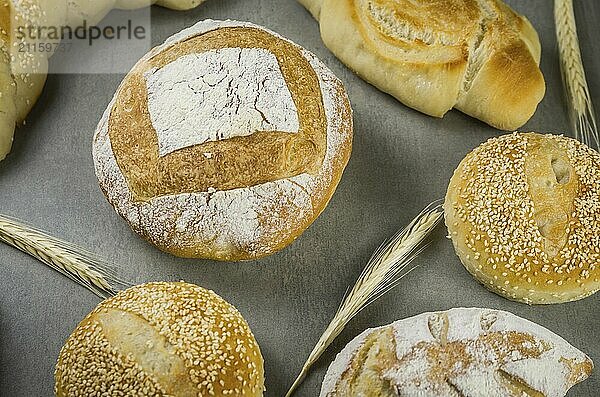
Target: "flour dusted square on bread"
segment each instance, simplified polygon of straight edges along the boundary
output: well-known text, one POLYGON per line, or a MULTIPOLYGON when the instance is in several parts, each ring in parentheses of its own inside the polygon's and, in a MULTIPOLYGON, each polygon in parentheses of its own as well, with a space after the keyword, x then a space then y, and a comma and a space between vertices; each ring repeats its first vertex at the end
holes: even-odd
POLYGON ((507 312, 481 308, 456 308, 445 312, 425 313, 395 322, 390 325, 365 331, 346 346, 329 367, 322 386, 320 397, 349 397, 368 396, 391 397, 514 397, 531 396, 562 397, 575 384, 586 379, 590 375, 593 365, 591 359, 557 335, 541 326, 507 312))
POLYGON ((206 20, 175 35, 141 59, 125 78, 99 124, 93 142, 93 156, 100 185, 109 201, 136 232, 161 249, 179 256, 227 260, 256 259, 280 250, 300 235, 324 209, 334 192, 350 156, 352 137, 352 111, 343 85, 313 54, 273 32, 259 26, 243 22, 206 20))

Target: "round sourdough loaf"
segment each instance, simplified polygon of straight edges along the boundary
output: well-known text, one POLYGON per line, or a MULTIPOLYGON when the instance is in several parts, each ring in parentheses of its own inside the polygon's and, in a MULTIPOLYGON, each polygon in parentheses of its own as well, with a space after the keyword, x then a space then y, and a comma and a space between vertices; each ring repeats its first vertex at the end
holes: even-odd
POLYGON ((458 167, 450 181, 444 206, 446 224, 457 253, 467 270, 478 280, 491 290, 510 299, 533 304, 559 303, 584 298, 600 289, 600 154, 575 140, 561 136, 532 133, 514 133, 489 140, 467 155, 458 167))
POLYGON ((562 397, 575 384, 584 380, 591 374, 593 365, 591 359, 557 335, 541 326, 507 312, 475 308, 457 308, 443 312, 422 314, 395 322, 390 325, 365 331, 346 346, 329 367, 322 386, 320 397, 372 396, 385 397, 430 397, 469 396, 502 397, 545 396, 562 397))
POLYGON ((272 253, 288 245, 312 223, 325 207, 334 192, 350 155, 352 136, 352 112, 343 84, 311 53, 271 31, 249 23, 206 20, 177 34, 145 56, 125 78, 99 124, 93 143, 93 156, 100 185, 110 202, 135 231, 163 250, 179 256, 231 260, 256 259, 272 253))
POLYGON ((262 396, 264 388, 263 360, 258 346, 246 322, 236 309, 213 292, 184 282, 171 283, 159 282, 133 287, 103 302, 80 323, 61 350, 55 372, 55 392, 58 397, 125 396, 176 396, 181 397, 214 396, 262 396))
POLYGON ((541 47, 537 33, 529 21, 500 0, 299 0, 319 22, 322 39, 327 47, 344 63, 365 80, 393 96, 406 105, 432 116, 441 117, 451 109, 455 108, 500 129, 512 131, 518 128, 531 118, 545 93, 545 82, 539 67, 541 47))

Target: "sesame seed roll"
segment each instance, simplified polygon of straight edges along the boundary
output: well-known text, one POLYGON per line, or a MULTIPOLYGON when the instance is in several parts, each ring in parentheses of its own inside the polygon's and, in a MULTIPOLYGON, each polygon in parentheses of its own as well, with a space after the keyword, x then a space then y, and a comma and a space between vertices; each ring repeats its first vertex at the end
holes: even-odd
POLYGON ((489 289, 509 299, 532 304, 548 304, 577 300, 595 293, 600 287, 600 159, 600 154, 576 140, 562 136, 533 133, 513 133, 489 140, 468 154, 458 167, 450 181, 444 206, 446 223, 457 254, 468 271, 489 289))
POLYGON ((80 323, 61 350, 55 372, 55 392, 58 397, 96 396, 262 396, 264 388, 263 360, 257 343, 245 320, 235 308, 213 292, 184 282, 170 283, 161 282, 145 284, 128 289, 103 302, 80 323))

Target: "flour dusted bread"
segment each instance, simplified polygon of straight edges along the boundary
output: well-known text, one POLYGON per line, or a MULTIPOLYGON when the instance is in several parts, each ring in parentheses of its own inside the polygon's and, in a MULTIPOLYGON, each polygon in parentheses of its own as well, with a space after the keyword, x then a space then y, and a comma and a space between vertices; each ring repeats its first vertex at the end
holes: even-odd
POLYGON ((258 346, 246 322, 236 309, 213 292, 187 283, 169 283, 159 282, 133 287, 103 302, 80 323, 62 348, 55 370, 55 391, 57 397, 130 396, 166 397, 235 396, 259 397, 263 395, 264 385, 263 360, 258 346))
POLYGON ((0 110, 0 160, 4 159, 11 149, 15 126, 24 121, 27 115, 36 102, 44 86, 48 69, 48 57, 52 55, 52 51, 23 51, 22 45, 30 44, 34 49, 38 43, 46 50, 46 44, 57 44, 56 38, 45 35, 33 39, 26 35, 17 34, 19 27, 45 28, 45 32, 49 32, 49 28, 59 28, 63 26, 78 27, 85 21, 87 27, 96 24, 113 8, 126 9, 140 8, 156 3, 163 6, 180 10, 194 8, 205 0, 131 0, 0 0, 0 93, 0 110))
POLYGON ((311 224, 324 208, 332 195, 351 153, 352 120, 349 102, 341 82, 312 54, 275 33, 249 23, 207 20, 181 32, 143 58, 123 81, 100 123, 94 138, 93 154, 100 185, 108 199, 134 230, 163 250, 181 256, 230 260, 253 259, 270 254, 288 245, 311 224))
POLYGON ((568 137, 530 133, 514 133, 491 139, 468 154, 458 167, 450 181, 444 206, 446 223, 457 253, 467 270, 488 288, 510 299, 535 304, 559 303, 583 298, 596 292, 600 286, 600 154, 577 141, 568 137))
POLYGON ((590 359, 559 336, 536 324, 507 312, 475 308, 459 308, 437 313, 426 313, 398 321, 390 325, 365 331, 346 346, 329 367, 322 386, 321 397, 350 397, 367 396, 390 397, 515 397, 530 396, 557 397, 564 396, 570 387, 588 377, 592 370, 593 365, 590 359))
POLYGON ((380 89, 389 93, 408 106, 432 116, 441 117, 454 107, 499 129, 513 130, 524 124, 534 113, 545 92, 545 84, 538 65, 540 58, 540 43, 536 32, 528 20, 497 0, 299 0, 319 21, 323 41, 334 54, 360 76, 380 89))

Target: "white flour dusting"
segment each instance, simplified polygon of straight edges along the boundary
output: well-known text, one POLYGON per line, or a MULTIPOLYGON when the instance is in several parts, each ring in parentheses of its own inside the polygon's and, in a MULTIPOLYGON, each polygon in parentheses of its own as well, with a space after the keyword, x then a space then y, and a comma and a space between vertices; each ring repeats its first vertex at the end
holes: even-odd
MULTIPOLYGON (((469 363, 464 371, 457 369, 457 375, 448 374, 452 387, 461 392, 465 396, 508 397, 512 395, 507 390, 498 372, 498 368, 522 380, 531 387, 549 397, 559 397, 565 395, 572 381, 566 361, 571 359, 575 364, 587 361, 588 357, 559 336, 541 326, 507 312, 487 309, 471 308, 459 308, 439 313, 425 313, 395 322, 387 327, 393 328, 396 345, 396 355, 400 361, 399 365, 384 372, 384 377, 398 387, 400 396, 433 396, 450 395, 453 390, 446 390, 440 393, 438 386, 432 379, 440 381, 438 377, 428 375, 437 372, 432 367, 436 362, 431 360, 425 350, 411 350, 421 343, 435 344, 439 342, 430 330, 431 320, 443 316, 448 325, 447 342, 464 342, 468 352, 475 361, 469 363), (506 343, 502 352, 510 354, 502 362, 498 353, 483 343, 470 343, 487 333, 512 331, 529 334, 533 337, 533 345, 526 341, 522 347, 537 350, 544 351, 539 358, 524 357, 518 350, 506 343), (411 351, 413 355, 410 360, 401 360, 411 351)), ((330 366, 324 379, 320 395, 324 397, 333 392, 341 376, 345 372, 354 356, 370 334, 385 327, 381 327, 365 331, 348 344, 338 355, 330 366)))
POLYGON ((159 69, 154 69, 145 73, 148 91, 148 107, 152 123, 157 132, 160 157, 182 148, 238 136, 246 136, 258 131, 277 131, 294 133, 299 131, 299 122, 296 108, 275 56, 269 50, 253 48, 222 48, 201 53, 185 55, 159 69))
MULTIPOLYGON (((127 220, 135 231, 141 234, 158 246, 167 247, 193 247, 203 243, 217 246, 225 252, 240 250, 256 255, 267 252, 280 241, 273 237, 298 227, 314 217, 313 202, 331 183, 333 175, 333 165, 338 157, 340 146, 351 141, 351 129, 342 128, 353 121, 345 115, 344 109, 348 99, 336 89, 339 82, 332 72, 310 52, 301 49, 302 53, 310 63, 319 79, 327 123, 327 148, 321 169, 317 175, 302 174, 297 176, 249 187, 223 191, 212 189, 208 192, 189 193, 156 197, 147 202, 134 202, 126 181, 114 157, 108 133, 108 122, 115 99, 108 106, 94 136, 93 153, 96 171, 101 187, 119 214, 127 220)), ((251 23, 206 20, 180 32, 142 58, 141 63, 182 40, 223 27, 250 27, 264 30, 278 38, 285 40, 275 33, 251 23)), ((212 153, 203 153, 209 159, 212 153)))

